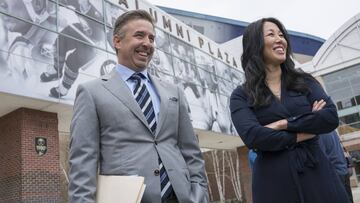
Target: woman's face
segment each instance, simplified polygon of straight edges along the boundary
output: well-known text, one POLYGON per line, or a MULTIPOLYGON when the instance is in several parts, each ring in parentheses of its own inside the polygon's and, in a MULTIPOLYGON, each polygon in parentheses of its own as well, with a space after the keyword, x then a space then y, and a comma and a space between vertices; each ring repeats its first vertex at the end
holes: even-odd
POLYGON ((263 24, 264 44, 263 55, 264 61, 267 67, 272 66, 272 67, 277 66, 278 66, 286 60, 287 41, 285 39, 283 34, 277 25, 271 22, 266 22, 263 24))

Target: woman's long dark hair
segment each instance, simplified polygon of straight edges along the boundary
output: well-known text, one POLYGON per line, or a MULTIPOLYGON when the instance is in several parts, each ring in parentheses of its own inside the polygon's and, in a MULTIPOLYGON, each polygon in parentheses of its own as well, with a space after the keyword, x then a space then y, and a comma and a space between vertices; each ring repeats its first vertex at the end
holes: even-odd
POLYGON ((288 33, 280 21, 274 18, 263 18, 248 25, 244 32, 242 42, 243 40, 243 53, 241 58, 241 62, 245 75, 246 80, 243 86, 250 99, 252 105, 256 108, 269 105, 271 101, 272 95, 270 90, 267 86, 265 81, 266 75, 265 71, 266 67, 263 56, 264 43, 263 28, 263 24, 266 22, 271 22, 277 25, 283 34, 288 44, 286 52, 286 60, 281 64, 282 74, 282 79, 284 80, 285 88, 288 90, 292 90, 304 93, 310 91, 306 84, 305 78, 313 78, 311 75, 295 69, 295 65, 291 57, 292 53, 288 33))

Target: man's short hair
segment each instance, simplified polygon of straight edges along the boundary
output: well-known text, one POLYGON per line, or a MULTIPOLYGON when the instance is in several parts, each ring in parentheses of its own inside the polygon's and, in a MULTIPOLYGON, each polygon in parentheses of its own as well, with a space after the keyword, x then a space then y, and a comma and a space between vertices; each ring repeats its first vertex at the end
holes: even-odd
POLYGON ((123 31, 122 33, 122 28, 129 22, 133 20, 139 20, 137 19, 145 20, 151 23, 155 29, 154 22, 154 21, 152 17, 147 11, 143 10, 130 10, 132 11, 128 11, 119 16, 116 21, 114 27, 113 35, 118 35, 122 38, 124 35, 123 31))

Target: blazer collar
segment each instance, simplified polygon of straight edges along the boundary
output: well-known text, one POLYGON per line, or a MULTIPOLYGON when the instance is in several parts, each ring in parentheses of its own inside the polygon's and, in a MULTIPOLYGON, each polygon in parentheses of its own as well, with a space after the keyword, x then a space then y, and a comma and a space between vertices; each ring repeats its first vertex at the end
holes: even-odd
POLYGON ((165 83, 160 80, 149 75, 150 79, 154 85, 155 88, 160 98, 160 107, 158 119, 156 132, 155 137, 159 134, 162 127, 166 120, 166 118, 168 111, 169 97, 168 90, 166 87, 165 83))
POLYGON ((118 99, 128 108, 133 112, 136 117, 143 122, 144 125, 151 131, 144 115, 139 106, 133 97, 132 93, 128 87, 119 75, 114 69, 110 74, 102 77, 102 80, 105 81, 102 85, 118 99))
MULTIPOLYGON (((104 82, 103 86, 109 91, 127 107, 131 110, 134 114, 149 130, 151 132, 150 128, 144 115, 139 106, 133 97, 132 93, 128 87, 119 75, 114 69, 110 74, 101 77, 104 82)), ((154 86, 156 91, 160 98, 160 108, 155 136, 156 137, 166 120, 167 112, 168 112, 169 96, 168 91, 164 83, 150 75, 148 75, 154 86)))

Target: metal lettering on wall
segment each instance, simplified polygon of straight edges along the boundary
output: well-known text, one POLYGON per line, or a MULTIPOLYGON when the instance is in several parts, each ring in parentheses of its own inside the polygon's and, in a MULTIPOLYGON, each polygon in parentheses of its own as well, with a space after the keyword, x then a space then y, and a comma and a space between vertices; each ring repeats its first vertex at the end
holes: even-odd
POLYGON ((35 140, 35 150, 39 156, 42 156, 46 154, 47 150, 47 139, 42 137, 36 137, 35 140))

